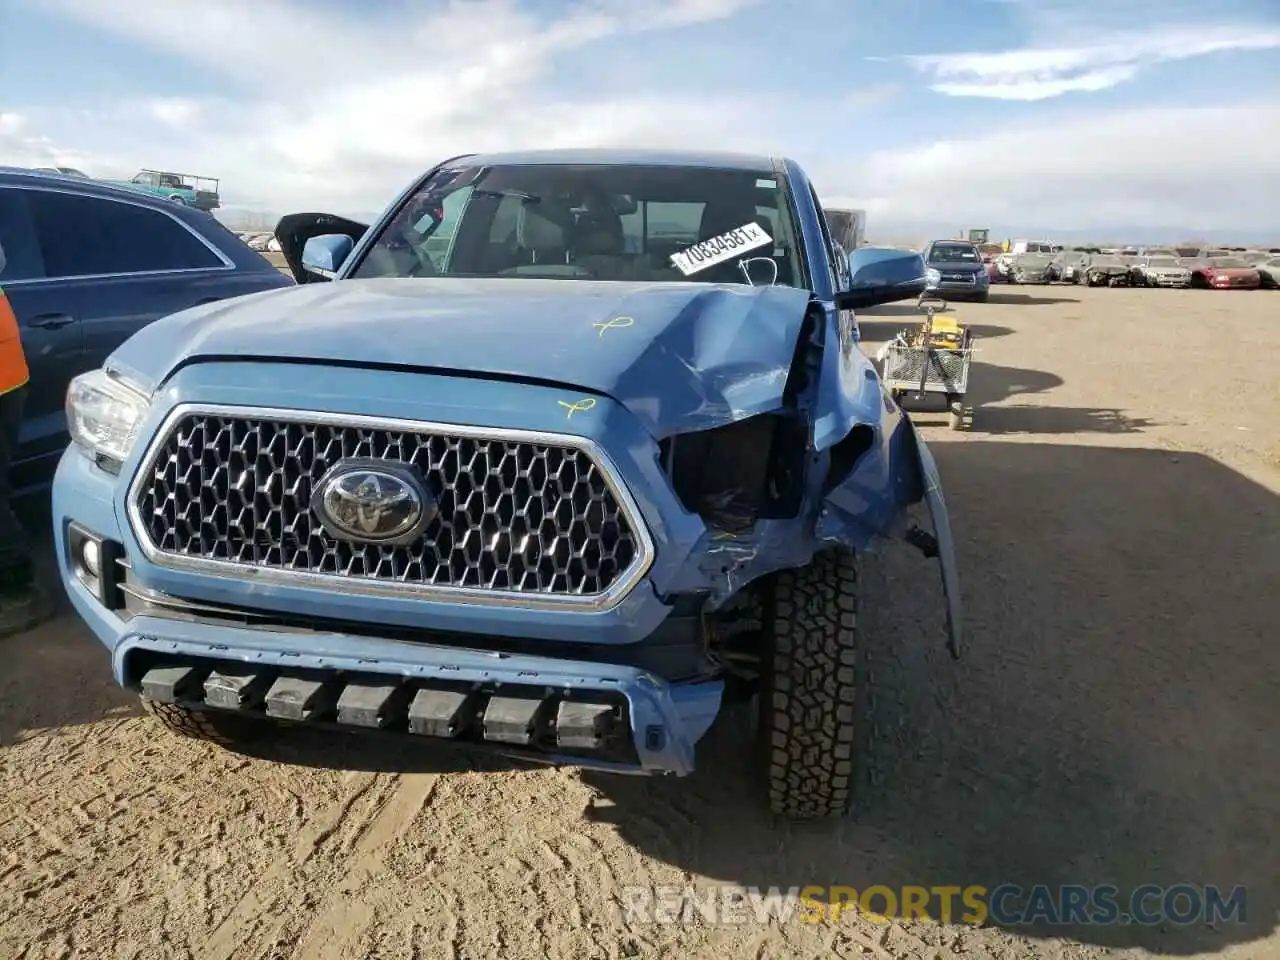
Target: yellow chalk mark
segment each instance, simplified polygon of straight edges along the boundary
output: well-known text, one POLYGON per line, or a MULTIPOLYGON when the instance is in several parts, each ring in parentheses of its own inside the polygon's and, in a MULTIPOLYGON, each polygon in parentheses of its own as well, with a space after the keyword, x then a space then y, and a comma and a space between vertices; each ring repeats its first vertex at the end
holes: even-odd
POLYGON ((633 317, 627 316, 621 316, 605 321, 596 322, 592 325, 599 330, 599 336, 603 337, 606 331, 612 329, 619 329, 633 326, 635 322, 633 317))
POLYGON ((570 419, 574 413, 588 411, 592 409, 596 406, 596 399, 588 397, 571 403, 562 400, 557 401, 559 405, 567 409, 566 419, 570 419))

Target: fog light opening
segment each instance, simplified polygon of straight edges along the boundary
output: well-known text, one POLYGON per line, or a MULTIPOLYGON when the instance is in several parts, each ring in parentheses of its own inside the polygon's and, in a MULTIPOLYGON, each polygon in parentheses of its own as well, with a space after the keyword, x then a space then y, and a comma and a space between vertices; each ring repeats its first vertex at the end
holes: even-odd
POLYGON ((121 547, 113 541, 104 539, 78 523, 72 522, 68 525, 66 547, 67 563, 75 577, 101 603, 109 609, 118 609, 122 602, 118 588, 118 572, 115 565, 123 555, 121 547))
POLYGON ((101 548, 98 541, 91 539, 86 539, 82 545, 80 559, 85 571, 95 579, 101 576, 101 548))

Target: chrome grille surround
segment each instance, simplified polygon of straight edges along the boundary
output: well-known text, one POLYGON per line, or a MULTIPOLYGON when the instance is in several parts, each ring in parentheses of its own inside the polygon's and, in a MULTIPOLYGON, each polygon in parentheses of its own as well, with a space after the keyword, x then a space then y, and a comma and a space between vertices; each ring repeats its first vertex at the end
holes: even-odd
POLYGON ((607 452, 590 438, 558 433, 274 408, 183 403, 171 410, 155 433, 128 488, 127 508, 131 525, 147 560, 165 569, 216 574, 255 582, 481 605, 598 611, 614 608, 647 573, 656 553, 646 524, 607 452), (440 503, 440 513, 417 543, 399 547, 347 544, 328 537, 308 505, 312 484, 338 459, 368 455, 417 464, 440 503), (213 424, 220 433, 211 446, 204 435, 213 424))

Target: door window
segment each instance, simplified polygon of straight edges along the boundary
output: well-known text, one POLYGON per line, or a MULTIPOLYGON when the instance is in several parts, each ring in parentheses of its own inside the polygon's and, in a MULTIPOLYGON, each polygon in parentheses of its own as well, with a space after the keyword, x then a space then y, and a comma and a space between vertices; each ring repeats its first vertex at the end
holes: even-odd
POLYGON ((423 250, 438 271, 443 272, 447 270, 454 237, 461 217, 474 190, 472 186, 468 185, 446 195, 441 203, 441 219, 437 222, 431 213, 424 215, 412 228, 420 235, 424 235, 425 239, 422 243, 423 250))
POLYGON ((27 202, 25 191, 11 188, 0 188, 0 247, 4 252, 4 264, 0 269, 0 283, 41 278, 45 276, 42 254, 36 236, 27 202))
POLYGON ((28 191, 28 205, 43 258, 45 276, 51 278, 140 273, 163 271, 220 268, 226 264, 184 225, 167 215, 142 206, 114 200, 49 191, 28 191))
MULTIPOLYGON (((827 262, 828 273, 834 286, 840 273, 835 261, 835 252, 826 215, 814 189, 810 183, 809 188, 810 194, 822 236, 827 262)), ((816 270, 818 265, 812 264, 811 269, 816 270)))

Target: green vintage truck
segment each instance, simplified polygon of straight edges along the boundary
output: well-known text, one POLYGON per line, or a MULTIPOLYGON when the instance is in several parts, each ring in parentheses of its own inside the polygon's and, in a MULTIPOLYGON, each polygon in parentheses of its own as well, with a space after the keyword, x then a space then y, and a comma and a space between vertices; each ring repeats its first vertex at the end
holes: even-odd
POLYGON ((200 210, 211 211, 220 206, 218 179, 193 175, 143 169, 128 181, 106 181, 172 200, 200 210))

